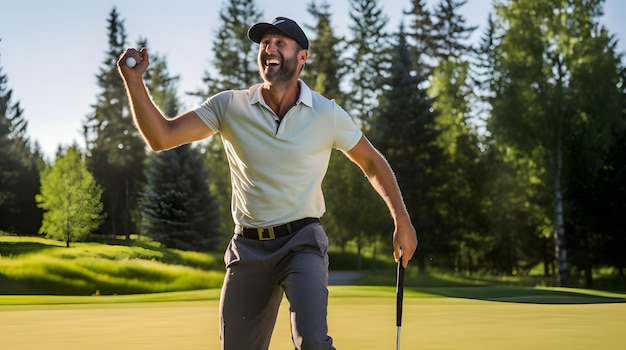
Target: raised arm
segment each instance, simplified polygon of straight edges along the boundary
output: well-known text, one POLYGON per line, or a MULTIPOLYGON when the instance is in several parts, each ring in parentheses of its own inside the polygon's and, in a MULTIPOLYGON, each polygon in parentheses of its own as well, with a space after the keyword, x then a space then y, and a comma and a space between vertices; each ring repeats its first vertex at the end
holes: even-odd
POLYGON ((203 139, 212 135, 212 130, 192 111, 185 112, 171 119, 166 118, 153 101, 143 80, 143 76, 149 65, 149 56, 146 47, 139 50, 129 49, 122 53, 118 61, 118 69, 125 84, 130 103, 130 108, 135 122, 140 132, 151 149, 157 151, 166 150, 184 144, 203 139), (128 67, 125 63, 127 57, 134 57, 138 63, 133 67, 128 67))
POLYGON ((395 227, 393 237, 394 257, 397 262, 401 256, 403 266, 406 267, 409 261, 413 256, 418 244, 416 232, 406 208, 395 176, 387 160, 373 146, 365 136, 362 137, 356 146, 346 153, 347 157, 359 166, 367 177, 373 187, 386 203, 390 211, 395 227))

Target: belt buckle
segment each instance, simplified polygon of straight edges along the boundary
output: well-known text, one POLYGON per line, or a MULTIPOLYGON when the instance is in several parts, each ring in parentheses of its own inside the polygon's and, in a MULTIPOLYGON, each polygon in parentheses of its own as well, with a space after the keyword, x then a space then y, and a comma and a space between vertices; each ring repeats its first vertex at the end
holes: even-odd
POLYGON ((275 238, 274 228, 273 227, 270 227, 266 228, 257 228, 258 238, 258 239, 263 241, 268 240, 274 240, 275 238))

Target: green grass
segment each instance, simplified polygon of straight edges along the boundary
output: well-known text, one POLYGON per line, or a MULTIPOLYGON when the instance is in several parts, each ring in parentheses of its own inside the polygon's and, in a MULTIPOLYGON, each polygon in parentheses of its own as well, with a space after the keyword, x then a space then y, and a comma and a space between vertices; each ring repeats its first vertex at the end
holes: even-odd
MULTIPOLYGON (((23 296, 21 300, 11 296, 0 296, 0 326, 3 348, 15 350, 40 348, 51 349, 134 349, 219 349, 217 318, 219 290, 120 296, 81 296, 77 297, 23 296), (33 337, 33 329, 37 329, 37 336, 33 337)), ((603 295, 608 298, 614 298, 615 303, 597 303, 595 292, 572 290, 567 293, 576 293, 585 303, 567 305, 508 300, 489 301, 476 299, 448 297, 421 289, 408 289, 405 295, 403 323, 401 330, 402 349, 462 349, 466 350, 525 349, 594 349, 613 350, 622 349, 626 339, 623 327, 626 322, 626 294, 603 295)), ((396 338, 395 313, 395 291, 393 287, 355 286, 331 286, 328 315, 330 333, 337 349, 394 349, 396 338)), ((291 350, 288 304, 283 301, 271 345, 272 350, 291 350)), ((492 294, 484 287, 459 287, 464 288, 476 288, 486 295, 492 294)), ((553 298, 559 296, 560 290, 551 290, 553 298)))
MULTIPOLYGON (((73 243, 69 249, 61 242, 35 237, 0 236, 0 295, 22 294, 83 295, 99 294, 104 295, 150 293, 220 288, 224 271, 222 253, 210 254, 167 249, 145 238, 137 238, 127 241, 122 239, 108 238, 99 242, 73 243)), ((542 287, 554 287, 554 279, 541 276, 496 276, 474 274, 470 277, 430 268, 427 273, 418 274, 418 270, 412 266, 407 271, 406 286, 416 288, 433 288, 443 295, 459 297, 459 292, 468 297, 481 289, 471 288, 463 291, 458 287, 511 287, 502 293, 511 293, 515 288, 542 287)), ((390 286, 395 284, 395 265, 389 255, 377 254, 375 273, 371 271, 372 262, 371 253, 364 250, 363 266, 364 276, 356 282, 360 285, 379 286, 390 286)), ((331 270, 355 269, 357 259, 356 250, 351 248, 344 251, 332 248, 330 252, 331 270)), ((616 283, 613 278, 613 290, 625 290, 623 283, 616 283)), ((495 288, 487 288, 497 295, 495 288)))
MULTIPOLYGON (((75 243, 68 250, 63 243, 37 238, 0 236, 0 295, 0 321, 2 348, 15 350, 39 348, 52 349, 219 349, 218 322, 218 302, 223 274, 222 254, 204 254, 165 249, 145 240, 75 243)), ((415 267, 406 270, 406 283, 402 332, 402 349, 466 349, 470 350, 511 349, 621 349, 626 341, 626 334, 622 329, 626 321, 626 293, 569 288, 554 288, 540 278, 533 276, 498 277, 476 275, 469 277, 432 269, 420 275, 415 267)), ((357 281, 360 286, 331 286, 328 317, 331 335, 338 349, 386 349, 395 347, 395 265, 388 256, 377 263, 378 272, 367 273, 357 281)), ((272 350, 291 349, 288 302, 282 304, 271 347, 272 350)), ((331 256, 331 266, 348 267, 355 256, 339 258, 335 251, 331 256)))
POLYGON ((162 248, 150 242, 139 240, 129 242, 127 246, 96 243, 73 243, 69 249, 59 242, 35 237, 22 237, 0 236, 0 294, 58 294, 62 295, 125 294, 194 290, 220 287, 223 279, 223 266, 221 254, 207 254, 162 248))

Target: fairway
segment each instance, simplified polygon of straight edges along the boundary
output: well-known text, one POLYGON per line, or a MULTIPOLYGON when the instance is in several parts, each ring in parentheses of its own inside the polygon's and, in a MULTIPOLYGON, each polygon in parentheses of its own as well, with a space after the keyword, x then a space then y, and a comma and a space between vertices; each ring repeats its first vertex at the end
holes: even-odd
MULTIPOLYGON (((566 304, 547 304, 488 301, 433 296, 411 292, 405 296, 404 319, 402 329, 402 349, 479 349, 483 350, 498 349, 622 349, 626 341, 626 303, 566 304)), ((3 349, 11 350, 42 349, 134 349, 219 349, 216 293, 206 300, 133 303, 130 297, 109 297, 106 302, 90 304, 0 305, 0 337, 3 349)), ((392 288, 344 287, 331 287, 329 324, 337 349, 391 349, 395 347, 395 295, 392 288)), ((283 302, 272 342, 271 350, 291 350, 287 303, 283 302)))

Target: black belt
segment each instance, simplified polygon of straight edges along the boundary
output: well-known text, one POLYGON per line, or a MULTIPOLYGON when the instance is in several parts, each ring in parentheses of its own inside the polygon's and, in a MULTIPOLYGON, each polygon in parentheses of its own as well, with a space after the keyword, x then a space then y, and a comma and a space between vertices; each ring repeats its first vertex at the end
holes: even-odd
POLYGON ((263 240, 271 240, 285 236, 297 231, 309 224, 321 222, 318 218, 308 217, 281 225, 272 227, 258 228, 252 228, 242 227, 240 233, 243 236, 248 239, 263 240))

